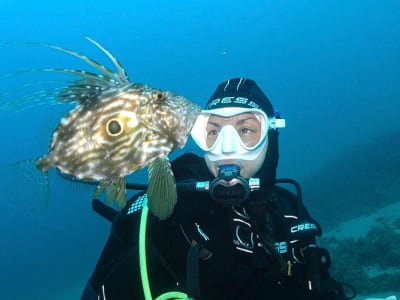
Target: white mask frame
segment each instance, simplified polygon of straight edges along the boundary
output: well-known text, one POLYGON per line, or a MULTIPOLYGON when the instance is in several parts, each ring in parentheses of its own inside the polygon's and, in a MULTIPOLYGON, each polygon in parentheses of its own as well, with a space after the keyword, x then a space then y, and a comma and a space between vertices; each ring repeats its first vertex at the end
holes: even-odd
POLYGON ((191 132, 191 135, 194 141, 205 153, 210 160, 213 161, 225 159, 231 159, 254 160, 259 154, 268 142, 268 131, 272 129, 281 128, 285 127, 285 120, 268 117, 265 112, 259 109, 253 109, 237 107, 227 107, 223 108, 210 110, 203 110, 196 121, 191 132), (250 113, 254 114, 261 124, 260 140, 254 146, 246 146, 235 129, 232 125, 226 125, 222 127, 217 138, 212 146, 208 147, 206 142, 207 136, 207 125, 209 117, 212 115, 223 117, 232 117, 244 113, 250 113))

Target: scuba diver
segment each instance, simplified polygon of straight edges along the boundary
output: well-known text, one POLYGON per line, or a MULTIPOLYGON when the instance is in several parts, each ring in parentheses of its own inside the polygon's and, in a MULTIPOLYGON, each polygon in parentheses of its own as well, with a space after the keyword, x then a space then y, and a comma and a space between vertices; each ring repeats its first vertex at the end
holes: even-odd
MULTIPOLYGON (((177 185, 178 199, 172 215, 161 221, 151 214, 147 215, 147 195, 144 190, 132 197, 125 208, 118 212, 96 199, 92 201, 94 210, 112 222, 111 233, 95 268, 83 292, 81 300, 184 299, 208 300, 261 299, 290 299, 297 300, 314 299, 335 300, 352 299, 356 295, 346 296, 346 285, 334 279, 329 273, 330 257, 327 250, 318 246, 316 240, 322 233, 320 225, 309 214, 302 202, 301 188, 295 180, 275 178, 278 161, 278 128, 285 128, 285 121, 273 107, 266 95, 252 79, 233 78, 218 85, 196 122, 191 133, 193 140, 203 152, 203 157, 189 152, 172 161, 172 167, 177 185)), ((136 189, 145 188, 137 185, 136 189)))

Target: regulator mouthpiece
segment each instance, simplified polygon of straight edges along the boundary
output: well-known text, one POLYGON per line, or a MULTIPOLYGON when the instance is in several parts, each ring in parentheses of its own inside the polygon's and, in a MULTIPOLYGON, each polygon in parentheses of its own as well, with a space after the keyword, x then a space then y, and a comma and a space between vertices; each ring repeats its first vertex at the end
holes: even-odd
POLYGON ((211 196, 213 200, 225 206, 236 206, 241 204, 249 197, 250 191, 254 190, 259 188, 259 180, 256 178, 252 178, 248 180, 240 176, 240 170, 239 166, 232 164, 227 164, 225 165, 221 165, 218 172, 218 176, 209 184, 209 191, 211 196))

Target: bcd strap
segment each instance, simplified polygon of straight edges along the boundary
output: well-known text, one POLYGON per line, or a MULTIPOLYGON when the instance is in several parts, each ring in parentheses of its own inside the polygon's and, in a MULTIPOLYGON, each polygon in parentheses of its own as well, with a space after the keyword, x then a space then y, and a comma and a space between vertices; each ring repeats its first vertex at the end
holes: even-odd
POLYGON ((194 241, 188 251, 187 257, 186 284, 186 291, 189 297, 195 299, 200 299, 199 274, 199 263, 200 245, 194 241))

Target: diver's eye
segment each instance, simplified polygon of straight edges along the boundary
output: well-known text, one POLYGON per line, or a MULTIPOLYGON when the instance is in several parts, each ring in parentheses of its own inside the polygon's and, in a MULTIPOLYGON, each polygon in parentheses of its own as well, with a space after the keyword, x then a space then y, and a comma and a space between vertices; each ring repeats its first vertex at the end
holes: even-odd
POLYGON ((153 99, 156 101, 161 102, 165 100, 166 98, 166 94, 164 92, 160 91, 155 91, 153 94, 153 99))
POLYGON ((109 120, 106 127, 107 133, 111 136, 116 136, 122 133, 122 126, 120 120, 116 119, 113 119, 109 120))

